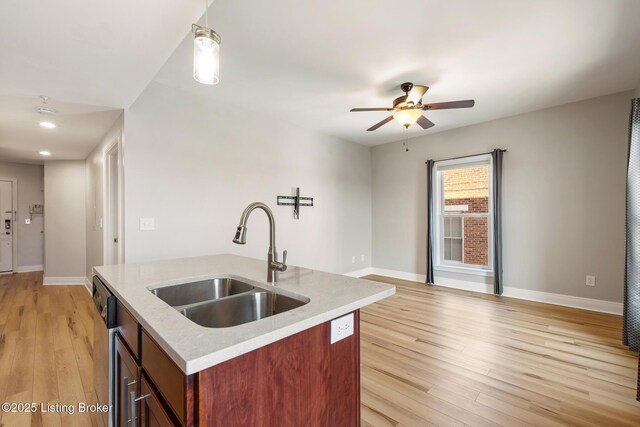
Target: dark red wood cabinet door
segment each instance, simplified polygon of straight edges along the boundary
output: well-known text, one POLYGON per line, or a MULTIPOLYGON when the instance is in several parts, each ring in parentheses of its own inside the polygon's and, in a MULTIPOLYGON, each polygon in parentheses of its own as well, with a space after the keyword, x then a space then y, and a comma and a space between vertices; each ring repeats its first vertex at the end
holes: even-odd
POLYGON ((142 399, 139 402, 139 422, 136 426, 145 427, 170 427, 179 425, 178 421, 174 421, 164 408, 156 391, 149 383, 146 379, 144 375, 141 375, 140 387, 142 399))
POLYGON ((139 396, 138 387, 139 368, 127 346, 123 342, 122 337, 116 332, 115 345, 115 398, 116 426, 123 427, 130 425, 130 421, 132 417, 132 411, 130 399, 130 393, 133 392, 139 396))

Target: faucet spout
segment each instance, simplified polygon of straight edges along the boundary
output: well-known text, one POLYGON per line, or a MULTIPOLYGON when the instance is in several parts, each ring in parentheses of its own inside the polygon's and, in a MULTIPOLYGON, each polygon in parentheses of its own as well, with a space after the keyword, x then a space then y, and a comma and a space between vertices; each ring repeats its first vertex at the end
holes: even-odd
POLYGON ((237 228, 236 234, 233 240, 234 243, 243 245, 246 244, 246 237, 247 227, 245 226, 239 225, 237 228))
POLYGON ((245 208, 240 219, 233 242, 237 244, 246 244, 247 222, 250 215, 255 209, 262 209, 266 214, 269 221, 269 249, 267 257, 267 265, 268 269, 267 276, 267 281, 274 283, 278 281, 278 272, 287 270, 286 261, 287 251, 283 251, 283 262, 278 262, 278 259, 275 240, 275 220, 272 211, 266 204, 259 202, 254 202, 245 208))

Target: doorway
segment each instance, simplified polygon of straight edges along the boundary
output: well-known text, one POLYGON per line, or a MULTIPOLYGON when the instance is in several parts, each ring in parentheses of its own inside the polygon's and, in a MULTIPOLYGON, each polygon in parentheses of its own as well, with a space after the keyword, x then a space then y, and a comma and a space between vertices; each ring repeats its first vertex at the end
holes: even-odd
POLYGON ((104 239, 104 261, 105 265, 123 263, 124 254, 123 251, 123 234, 122 195, 122 156, 120 138, 118 138, 112 145, 108 147, 105 153, 105 199, 104 208, 105 216, 104 239))
POLYGON ((17 214, 16 209, 17 204, 16 197, 17 186, 15 180, 0 180, 0 269, 0 273, 9 273, 13 272, 17 248, 15 244, 15 222, 17 214))

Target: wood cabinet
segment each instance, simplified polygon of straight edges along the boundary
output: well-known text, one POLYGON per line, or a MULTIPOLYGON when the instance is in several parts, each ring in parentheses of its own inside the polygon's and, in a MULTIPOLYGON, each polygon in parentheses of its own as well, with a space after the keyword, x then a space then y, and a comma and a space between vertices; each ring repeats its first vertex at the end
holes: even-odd
POLYGON ((128 333, 126 338, 120 331, 116 333, 116 402, 117 426, 125 427, 170 426, 201 426, 224 427, 228 426, 269 427, 303 426, 314 427, 355 427, 360 425, 360 388, 359 311, 354 311, 354 334, 333 344, 330 343, 331 322, 327 322, 191 375, 184 375, 151 336, 125 315, 128 333))
MULTIPOLYGON (((133 352, 125 343, 122 336, 117 332, 115 338, 115 416, 116 426, 121 427, 171 426, 184 425, 184 423, 178 421, 168 407, 166 402, 150 381, 134 357, 133 352)), ((179 398, 184 399, 184 394, 179 398)))
POLYGON ((198 418, 201 426, 294 427, 302 426, 311 427, 355 427, 360 425, 360 387, 359 334, 359 311, 354 311, 354 334, 333 344, 330 343, 331 322, 327 322, 197 373, 198 418))
POLYGON ((195 416, 192 397, 194 392, 192 383, 195 377, 194 375, 189 376, 185 376, 182 372, 173 362, 170 358, 150 336, 143 330, 141 336, 142 360, 142 369, 153 384, 163 401, 170 409, 181 425, 189 426, 195 424, 195 416))
POLYGON ((133 415, 131 404, 131 392, 136 399, 139 395, 139 386, 138 384, 140 373, 139 367, 130 350, 126 345, 118 332, 116 332, 115 345, 115 410, 116 426, 127 426, 133 415))
POLYGON ((140 401, 139 416, 140 421, 139 426, 142 427, 169 427, 179 425, 170 414, 166 410, 158 393, 152 385, 150 385, 144 374, 141 377, 141 393, 144 398, 140 401))
POLYGON ((116 318, 117 330, 120 335, 121 340, 127 345, 133 358, 137 361, 139 361, 140 353, 140 325, 133 315, 126 309, 122 303, 118 299, 116 306, 116 318))

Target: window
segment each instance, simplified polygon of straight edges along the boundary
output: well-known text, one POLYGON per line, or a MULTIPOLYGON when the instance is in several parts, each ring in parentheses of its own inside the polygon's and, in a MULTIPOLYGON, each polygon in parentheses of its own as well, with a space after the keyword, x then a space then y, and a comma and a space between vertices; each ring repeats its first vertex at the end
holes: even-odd
POLYGON ((437 186, 435 205, 436 218, 437 248, 436 269, 469 272, 487 273, 491 271, 492 247, 491 185, 491 157, 483 155, 460 159, 438 162, 434 170, 437 186))
POLYGON ((444 245, 443 259, 446 261, 452 261, 463 262, 463 249, 464 245, 463 224, 463 220, 461 217, 449 216, 444 216, 444 233, 443 237, 444 245))

